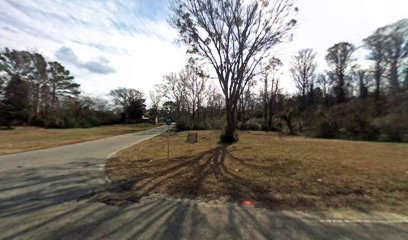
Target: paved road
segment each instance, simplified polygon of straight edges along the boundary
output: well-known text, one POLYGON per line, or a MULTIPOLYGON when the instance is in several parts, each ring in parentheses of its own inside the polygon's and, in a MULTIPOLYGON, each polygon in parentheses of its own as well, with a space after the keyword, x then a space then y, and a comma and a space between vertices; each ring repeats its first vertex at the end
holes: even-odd
POLYGON ((18 167, 25 167, 27 168, 54 165, 63 165, 67 163, 77 163, 82 161, 86 158, 91 159, 98 159, 99 163, 103 164, 106 157, 111 154, 123 148, 145 140, 161 133, 166 130, 166 126, 165 126, 140 132, 116 136, 77 144, 67 145, 51 148, 9 155, 0 156, 0 161, 1 167, 0 172, 14 169, 18 167))
POLYGON ((174 199, 157 196, 150 196, 136 203, 130 203, 120 206, 112 206, 96 201, 91 197, 105 189, 106 183, 102 169, 106 156, 124 147, 141 141, 161 133, 164 129, 160 128, 143 132, 119 136, 83 143, 0 157, 0 239, 211 239, 381 239, 408 239, 408 220, 404 215, 387 213, 363 213, 357 212, 325 213, 275 212, 230 204, 182 199, 174 199))

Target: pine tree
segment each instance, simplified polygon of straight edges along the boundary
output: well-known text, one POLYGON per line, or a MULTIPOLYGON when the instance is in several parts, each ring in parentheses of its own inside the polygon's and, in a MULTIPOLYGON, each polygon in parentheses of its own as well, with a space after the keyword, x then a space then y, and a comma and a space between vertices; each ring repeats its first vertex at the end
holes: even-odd
POLYGON ((16 120, 23 122, 27 121, 28 116, 29 104, 28 91, 29 93, 29 85, 24 81, 17 75, 13 75, 11 79, 8 83, 5 89, 5 93, 3 103, 3 111, 6 116, 7 120, 9 123, 16 120))

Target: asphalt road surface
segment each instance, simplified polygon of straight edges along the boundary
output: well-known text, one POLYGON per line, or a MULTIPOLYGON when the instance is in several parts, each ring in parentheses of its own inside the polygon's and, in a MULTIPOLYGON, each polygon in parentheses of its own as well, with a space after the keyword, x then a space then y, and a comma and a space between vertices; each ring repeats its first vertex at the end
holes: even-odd
POLYGON ((264 209, 199 200, 175 199, 158 196, 149 196, 136 203, 130 203, 119 206, 112 206, 92 200, 91 196, 103 190, 107 183, 103 171, 103 167, 107 156, 123 148, 145 140, 163 132, 165 127, 118 136, 82 143, 10 155, 0 156, 0 239, 167 239, 288 239, 408 239, 408 218, 404 214, 378 212, 368 213, 351 211, 318 213, 290 212, 285 211, 273 212, 264 209))

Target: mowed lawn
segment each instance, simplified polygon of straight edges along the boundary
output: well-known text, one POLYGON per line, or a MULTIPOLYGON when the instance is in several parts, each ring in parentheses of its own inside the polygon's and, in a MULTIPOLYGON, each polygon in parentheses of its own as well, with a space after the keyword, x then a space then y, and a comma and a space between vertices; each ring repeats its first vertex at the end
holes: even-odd
POLYGON ((240 142, 230 145, 222 145, 218 143, 219 131, 198 131, 199 143, 191 144, 186 142, 187 132, 172 134, 170 138, 170 159, 167 161, 167 140, 165 134, 122 151, 107 162, 106 171, 112 182, 112 190, 104 197, 103 201, 119 204, 125 201, 136 201, 142 197, 153 193, 171 196, 235 202, 273 209, 308 210, 335 208, 351 208, 365 211, 374 210, 390 210, 408 213, 408 144, 360 142, 314 139, 299 137, 279 136, 273 133, 255 132, 240 132, 240 142))
POLYGON ((4 154, 8 154, 26 151, 51 147, 82 142, 117 135, 135 132, 138 131, 146 130, 155 126, 151 124, 136 124, 130 125, 117 125, 88 128, 62 129, 48 129, 32 127, 20 127, 10 130, 0 130, 0 155, 4 154))

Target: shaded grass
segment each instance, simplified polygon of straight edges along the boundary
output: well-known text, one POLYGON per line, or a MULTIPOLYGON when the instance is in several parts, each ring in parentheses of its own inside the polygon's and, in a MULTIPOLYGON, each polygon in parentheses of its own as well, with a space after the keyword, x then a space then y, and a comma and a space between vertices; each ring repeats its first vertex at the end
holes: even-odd
POLYGON ((117 125, 105 126, 90 128, 59 129, 48 129, 32 127, 20 127, 10 130, 0 130, 0 155, 4 154, 8 154, 26 151, 51 147, 82 142, 117 135, 135 132, 149 129, 156 126, 149 124, 131 124, 127 125, 117 125))
POLYGON ((362 210, 395 210, 407 212, 408 198, 408 144, 398 144, 312 139, 297 137, 280 137, 272 133, 254 132, 242 132, 238 143, 231 145, 221 145, 217 143, 219 131, 199 131, 199 141, 196 145, 185 142, 187 133, 180 133, 171 136, 171 158, 167 160, 166 136, 160 136, 122 151, 107 162, 106 171, 112 182, 111 201, 136 200, 145 195, 155 193, 179 197, 214 199, 237 202, 251 200, 258 206, 276 209, 307 209, 352 208, 362 210))

